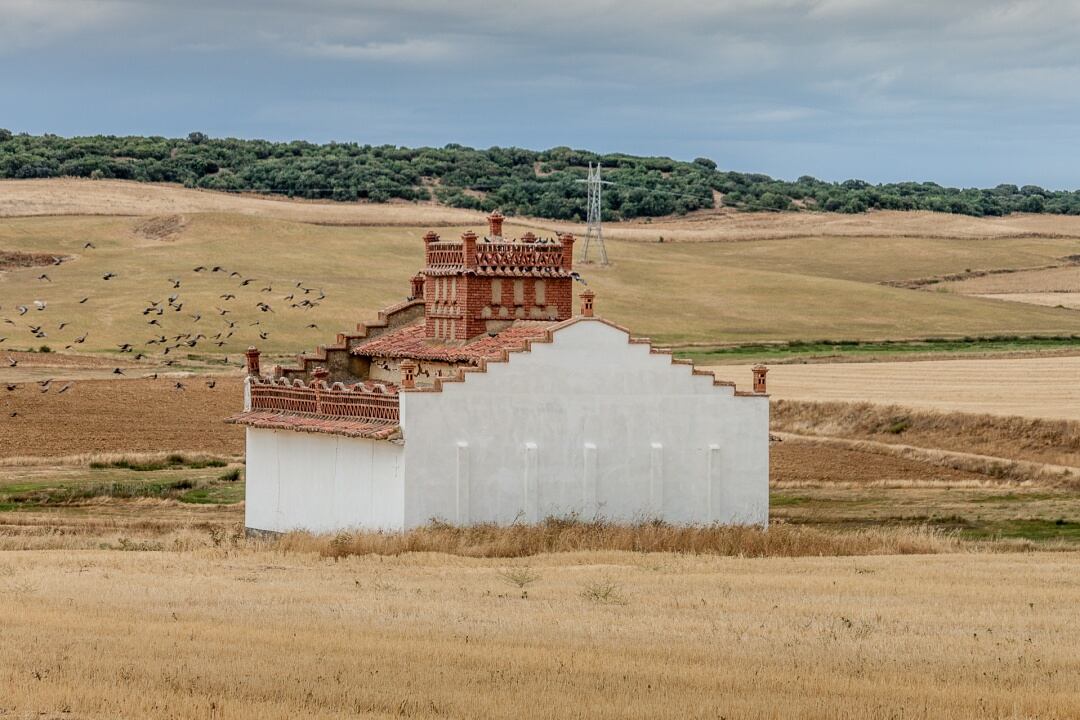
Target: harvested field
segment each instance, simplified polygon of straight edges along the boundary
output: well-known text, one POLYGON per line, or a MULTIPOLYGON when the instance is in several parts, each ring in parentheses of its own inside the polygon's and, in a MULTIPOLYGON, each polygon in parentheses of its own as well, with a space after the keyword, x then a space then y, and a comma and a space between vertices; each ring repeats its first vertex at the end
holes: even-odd
MULTIPOLYGON (((295 353, 329 341, 407 294, 408 280, 422 263, 422 227, 329 227, 236 215, 196 215, 168 242, 138 239, 133 231, 137 218, 93 217, 47 217, 0 220, 0 244, 20 250, 71 254, 76 260, 49 270, 53 283, 40 283, 33 269, 7 272, 0 287, 0 304, 6 309, 41 298, 49 307, 32 322, 46 324, 47 339, 38 339, 19 320, 7 333, 7 346, 64 348, 86 332, 85 350, 114 352, 121 342, 160 353, 161 348, 143 345, 153 337, 204 333, 195 352, 234 356, 253 343, 268 352, 295 353), (163 305, 170 294, 176 294, 184 309, 150 317, 142 314, 151 300, 163 305), (215 335, 224 329, 234 332, 218 347, 215 335), (273 311, 259 311, 257 303, 266 301, 273 311), (298 296, 297 282, 313 292, 298 296), (315 307, 293 306, 317 298, 315 307)), ((1061 239, 963 241, 907 238, 868 244, 856 238, 819 238, 752 243, 652 244, 610 242, 613 266, 581 268, 598 294, 597 307, 604 316, 664 343, 781 340, 853 339, 1080 334, 1080 314, 1050 307, 1002 303, 951 293, 926 293, 880 285, 880 281, 969 265, 975 255, 1009 265, 1019 262, 1044 263, 1064 252, 1061 239)), ((463 225, 442 230, 447 237, 457 236, 463 225)))
POLYGON ((434 226, 484 222, 482 214, 433 204, 396 203, 376 204, 311 201, 259 195, 241 195, 185 188, 177 185, 67 178, 40 180, 0 180, 0 217, 17 217, 63 215, 175 216, 194 213, 234 213, 322 224, 370 226, 430 224, 434 226))
MULTIPOLYGON (((771 366, 768 378, 769 393, 776 399, 819 401, 863 402, 956 412, 1073 420, 1080 420, 1080 357, 1036 357, 1020 359, 976 359, 906 362, 793 364, 771 366)), ((721 366, 715 368, 718 377, 738 380, 751 377, 750 366, 721 366)))
MULTIPOLYGON (((202 213, 237 213, 304 222, 353 225, 448 225, 483 224, 483 214, 429 203, 395 203, 377 204, 312 201, 260 195, 240 195, 184 188, 178 185, 69 178, 0 181, 0 217, 59 215, 160 215, 202 213)), ((665 242, 764 239, 832 236, 862 238, 905 237, 930 237, 979 240, 990 238, 1029 239, 1035 237, 1080 239, 1080 218, 1060 215, 1018 214, 1000 218, 983 218, 939 213, 878 211, 855 215, 832 213, 744 213, 721 208, 680 217, 659 218, 605 225, 605 234, 614 239, 655 242, 663 235, 665 242)), ((579 233, 580 225, 522 218, 527 224, 579 233)))
POLYGON ((1080 309, 1080 291, 1076 292, 1050 292, 1040 293, 1036 292, 1012 293, 974 294, 974 296, 997 300, 1032 304, 1050 307, 1061 307, 1071 309, 1080 309))
POLYGON ((25 384, 0 396, 0 448, 4 457, 61 457, 88 453, 168 451, 196 451, 226 455, 243 455, 243 429, 219 422, 242 406, 241 380, 236 376, 217 378, 215 388, 208 388, 206 378, 107 380, 74 381, 70 390, 61 395, 55 387, 42 394, 37 384, 25 384), (185 384, 185 390, 175 390, 176 381, 185 384))
POLYGON ((0 643, 0 711, 7 715, 270 718, 373 716, 535 718, 587 715, 592 718, 789 717, 886 718, 902 707, 911 718, 1027 717, 1065 718, 1080 714, 1080 693, 1074 680, 1080 632, 1073 618, 1080 594, 1076 554, 977 554, 768 560, 609 552, 545 555, 522 561, 472 559, 434 554, 340 558, 212 546, 174 552, 9 552, 0 557, 0 615, 8 620, 0 643), (513 577, 527 577, 525 588, 510 583, 513 577))
POLYGON ((872 441, 994 456, 1007 459, 1080 468, 1080 423, 1075 421, 1015 416, 986 415, 920 410, 900 406, 865 403, 815 402, 776 400, 771 405, 771 428, 775 431, 822 437, 872 441))
POLYGON ((943 282, 931 286, 932 291, 941 289, 962 294, 994 294, 1080 292, 1080 264, 1072 264, 1065 266, 1051 268, 985 275, 957 281, 943 282))
POLYGON ((997 482, 983 474, 934 465, 905 458, 893 457, 871 452, 789 441, 772 444, 770 451, 770 483, 774 488, 799 487, 810 485, 842 485, 900 487, 928 485, 965 486, 977 486, 997 482))

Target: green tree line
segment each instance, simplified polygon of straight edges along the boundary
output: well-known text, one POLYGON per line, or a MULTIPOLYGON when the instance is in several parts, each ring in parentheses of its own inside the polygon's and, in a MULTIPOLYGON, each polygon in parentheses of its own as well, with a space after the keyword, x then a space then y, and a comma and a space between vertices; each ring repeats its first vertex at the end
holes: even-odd
POLYGON ((1080 214, 1080 191, 1050 191, 1037 186, 999 185, 989 189, 945 187, 931 182, 873 184, 858 180, 827 182, 806 175, 791 183, 761 174, 724 171, 706 157, 687 162, 667 158, 595 153, 563 147, 539 151, 496 147, 478 149, 452 144, 441 148, 341 143, 277 142, 210 137, 196 131, 183 138, 127 136, 70 137, 18 134, 0 128, 0 178, 87 177, 178 183, 189 187, 236 192, 272 193, 295 197, 344 201, 435 200, 450 206, 577 221, 586 216, 584 181, 588 163, 601 163, 606 181, 603 198, 605 220, 681 214, 721 204, 743 210, 861 212, 872 209, 923 210, 979 216, 999 216, 1017 212, 1080 214))

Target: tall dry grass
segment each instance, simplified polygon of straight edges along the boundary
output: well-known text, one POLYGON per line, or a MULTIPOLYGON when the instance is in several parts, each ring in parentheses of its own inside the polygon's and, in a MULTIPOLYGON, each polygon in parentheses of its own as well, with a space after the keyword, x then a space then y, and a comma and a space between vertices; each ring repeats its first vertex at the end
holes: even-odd
POLYGON ((656 522, 628 524, 548 518, 543 523, 502 526, 487 524, 464 527, 435 523, 405 532, 358 532, 329 535, 290 533, 273 542, 275 547, 286 552, 314 552, 326 558, 371 555, 395 556, 407 553, 438 553, 479 558, 517 558, 552 553, 614 551, 646 553, 660 552, 741 557, 786 557, 900 554, 925 554, 960 551, 965 544, 951 534, 930 528, 896 528, 884 527, 835 531, 781 524, 765 529, 755 526, 679 526, 656 522))

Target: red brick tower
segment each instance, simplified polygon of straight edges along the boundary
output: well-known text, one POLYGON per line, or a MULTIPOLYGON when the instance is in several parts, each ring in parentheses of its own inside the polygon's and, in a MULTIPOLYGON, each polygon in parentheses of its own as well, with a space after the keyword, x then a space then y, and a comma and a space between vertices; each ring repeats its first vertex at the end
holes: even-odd
POLYGON ((460 242, 442 241, 433 231, 425 234, 425 267, 421 272, 425 279, 422 286, 425 303, 426 334, 429 339, 447 341, 467 341, 485 333, 496 332, 517 320, 555 321, 568 319, 572 314, 573 235, 564 234, 555 239, 541 239, 529 232, 518 241, 502 237, 504 217, 497 211, 489 217, 489 235, 483 238, 470 231, 462 234, 460 242))

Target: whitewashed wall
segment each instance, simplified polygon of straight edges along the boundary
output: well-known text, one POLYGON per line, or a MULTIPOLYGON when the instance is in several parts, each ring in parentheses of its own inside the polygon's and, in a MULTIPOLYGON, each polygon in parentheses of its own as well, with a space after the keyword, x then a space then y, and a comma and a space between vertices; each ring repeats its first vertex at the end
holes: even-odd
POLYGON ((249 528, 282 532, 297 530, 325 532, 359 528, 398 530, 403 527, 402 446, 383 441, 290 431, 249 428, 247 432, 246 503, 245 525, 249 528))
POLYGON ((572 513, 626 521, 655 516, 676 523, 768 523, 768 398, 735 396, 732 387, 713 387, 710 376, 693 376, 688 365, 672 365, 668 356, 650 353, 647 344, 629 344, 627 334, 602 322, 583 320, 557 331, 553 344, 535 343, 531 352, 512 355, 508 363, 491 363, 486 373, 469 373, 464 383, 446 383, 441 393, 419 392, 402 394, 405 527, 420 526, 434 517, 457 523, 530 521, 572 513))

